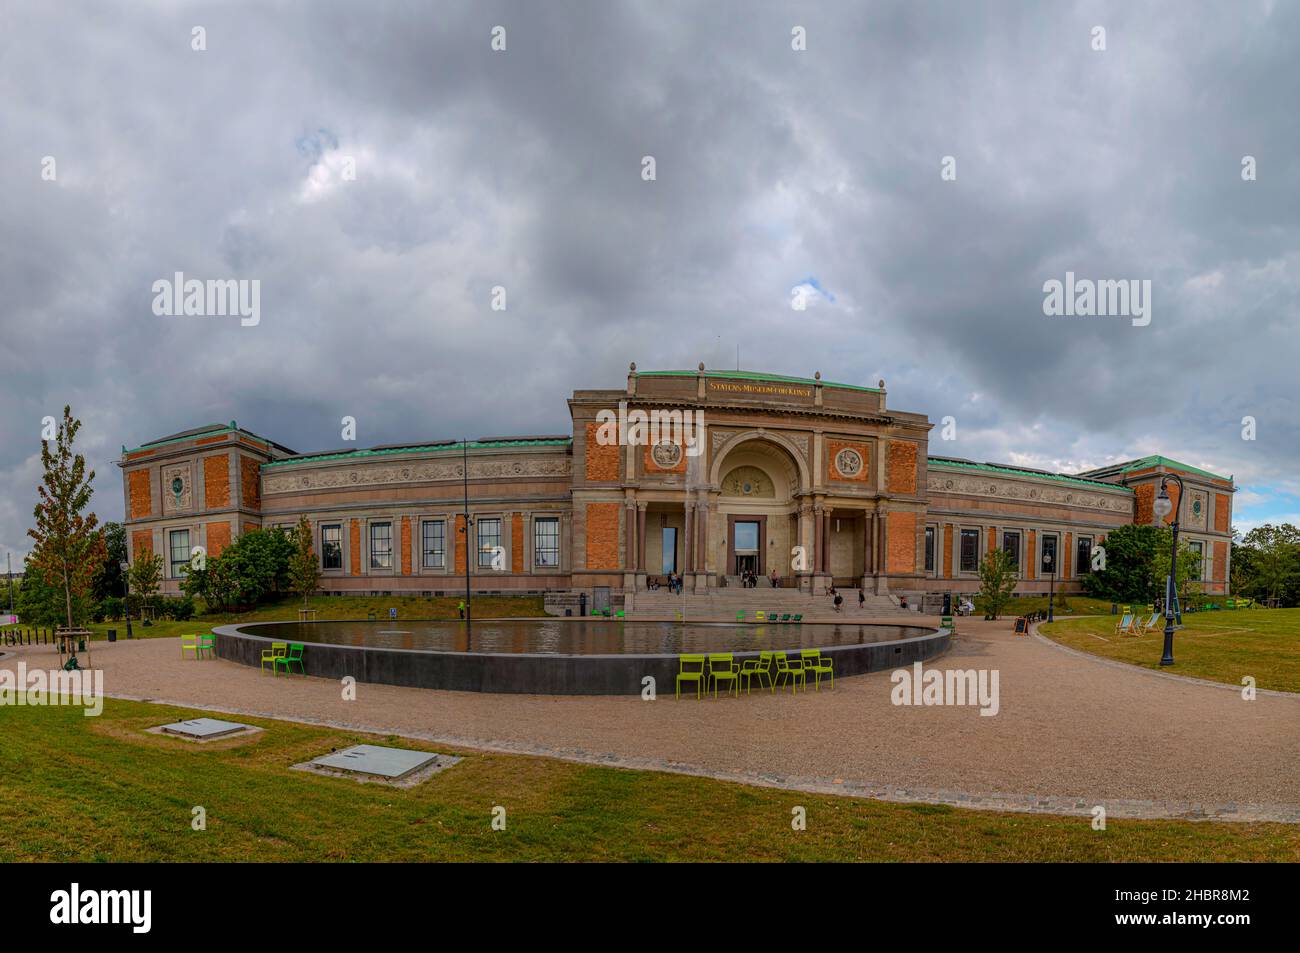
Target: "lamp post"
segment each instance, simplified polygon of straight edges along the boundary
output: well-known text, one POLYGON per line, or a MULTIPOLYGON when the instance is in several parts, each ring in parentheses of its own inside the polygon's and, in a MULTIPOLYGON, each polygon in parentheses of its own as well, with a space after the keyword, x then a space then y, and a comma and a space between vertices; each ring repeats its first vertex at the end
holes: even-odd
POLYGON ((1043 560, 1047 565, 1051 573, 1049 581, 1049 601, 1047 622, 1054 622, 1054 585, 1056 574, 1056 566, 1053 551, 1045 551, 1043 555, 1043 560))
POLYGON ((465 561, 465 620, 467 624, 467 632, 472 623, 472 601, 470 577, 471 573, 471 552, 470 548, 471 532, 471 522, 469 510, 468 483, 468 440, 464 438, 462 442, 463 502, 464 524, 463 531, 465 535, 464 545, 465 561))
POLYGON ((1176 586, 1178 539, 1180 523, 1179 518, 1182 500, 1184 496, 1183 481, 1177 474, 1162 475, 1159 493, 1153 504, 1154 521, 1157 526, 1173 511, 1171 562, 1170 572, 1166 582, 1165 605, 1165 624, 1163 654, 1159 664, 1165 666, 1174 665, 1173 649, 1174 629, 1174 603, 1176 586), (1178 502, 1176 508, 1167 493, 1167 483, 1170 478, 1178 482, 1179 491, 1178 502))
POLYGON ((127 638, 132 640, 133 634, 129 606, 129 562, 123 560, 119 565, 122 572, 124 585, 124 606, 127 638))

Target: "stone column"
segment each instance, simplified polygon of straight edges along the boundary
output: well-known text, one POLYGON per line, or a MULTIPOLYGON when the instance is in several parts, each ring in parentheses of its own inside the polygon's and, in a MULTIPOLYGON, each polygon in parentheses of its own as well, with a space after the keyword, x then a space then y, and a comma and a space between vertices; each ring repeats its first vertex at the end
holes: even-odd
POLYGON ((830 508, 823 509, 823 519, 824 523, 823 538, 822 572, 828 575, 831 575, 830 545, 832 521, 830 508))
POLYGON ((814 507, 814 530, 815 534, 814 549, 813 572, 818 573, 823 572, 825 544, 825 524, 823 507, 817 503, 814 507))
POLYGON ((864 510, 863 523, 863 561, 864 569, 862 586, 865 590, 867 584, 866 579, 872 575, 873 569, 872 561, 874 550, 872 537, 874 530, 874 513, 864 510))
POLYGON ((685 506, 684 538, 683 543, 685 564, 682 573, 694 572, 694 516, 695 508, 693 503, 687 502, 685 506))
POLYGON ((637 549, 636 570, 640 573, 646 572, 646 529, 647 503, 638 503, 637 508, 637 549))

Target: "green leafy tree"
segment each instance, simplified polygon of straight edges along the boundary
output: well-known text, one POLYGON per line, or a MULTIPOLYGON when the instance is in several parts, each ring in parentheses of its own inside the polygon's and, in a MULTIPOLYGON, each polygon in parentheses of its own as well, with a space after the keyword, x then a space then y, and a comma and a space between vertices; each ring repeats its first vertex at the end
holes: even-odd
POLYGON ((202 598, 211 610, 222 611, 251 607, 262 601, 279 597, 294 590, 291 579, 290 564, 296 550, 293 535, 276 530, 252 530, 245 533, 216 557, 208 557, 204 569, 191 569, 182 580, 182 589, 187 595, 202 598))
POLYGON ((981 601, 986 613, 986 617, 996 620, 1002 610, 1010 600, 1017 583, 1016 566, 1007 552, 999 548, 987 554, 979 565, 980 591, 981 601))
POLYGON ((121 597, 124 591, 124 575, 120 565, 128 560, 128 553, 126 531, 122 523, 108 522, 103 525, 103 532, 106 549, 105 557, 95 578, 93 593, 96 601, 121 597))
POLYGON ((93 490, 94 470, 87 472, 84 457, 73 452, 73 443, 82 423, 71 415, 70 406, 65 406, 51 451, 49 440, 41 442, 42 483, 38 488, 38 502, 34 510, 36 525, 27 533, 35 542, 28 565, 50 585, 62 591, 65 623, 69 628, 85 617, 85 610, 96 574, 102 566, 106 549, 96 515, 86 512, 93 490))
POLYGON ((1233 590, 1239 593, 1270 600, 1277 599, 1286 604, 1295 603, 1300 584, 1300 529, 1289 523, 1279 525, 1265 524, 1253 530, 1245 536, 1240 546, 1235 546, 1233 552, 1233 590))
MULTIPOLYGON (((1185 607, 1194 604, 1200 595, 1201 555, 1193 551, 1184 539, 1180 539, 1178 553, 1176 587, 1179 605, 1185 607)), ((1160 536, 1153 559, 1152 570, 1153 579, 1159 587, 1159 597, 1163 599, 1165 591, 1165 581, 1169 575, 1172 544, 1172 530, 1165 528, 1158 528, 1160 536)))
POLYGON ((307 605, 309 597, 319 589, 321 574, 321 568, 312 547, 312 534, 310 524, 304 514, 299 520, 294 535, 295 548, 290 560, 289 568, 290 584, 293 590, 302 595, 304 609, 307 605))
POLYGON ((163 570, 163 561, 161 555, 150 552, 142 552, 131 566, 129 573, 130 589, 140 600, 142 607, 152 607, 153 598, 160 588, 163 570))
POLYGON ((1103 544, 1105 550, 1106 568, 1089 573, 1083 577, 1083 585, 1088 595, 1115 602, 1136 603, 1148 603, 1163 593, 1163 577, 1157 582, 1155 574, 1156 554, 1162 538, 1160 529, 1149 525, 1126 525, 1110 531, 1103 544))

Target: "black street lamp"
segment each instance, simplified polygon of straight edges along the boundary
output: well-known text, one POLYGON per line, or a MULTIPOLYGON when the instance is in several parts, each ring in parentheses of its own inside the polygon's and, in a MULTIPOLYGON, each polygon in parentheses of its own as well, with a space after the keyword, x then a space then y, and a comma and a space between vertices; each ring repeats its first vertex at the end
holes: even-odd
POLYGON ((124 606, 127 638, 132 640, 133 634, 129 606, 129 577, 128 572, 130 567, 128 561, 122 561, 119 565, 122 572, 124 585, 124 606))
POLYGON ((1159 493, 1153 504, 1154 521, 1157 526, 1173 511, 1171 563, 1170 572, 1166 582, 1165 607, 1165 622, 1163 654, 1159 664, 1163 666, 1173 665, 1174 613, 1174 605, 1176 586, 1178 539, 1180 525, 1179 515, 1184 494, 1183 481, 1176 473, 1162 476, 1159 493), (1171 478, 1178 482, 1179 490, 1177 507, 1169 498, 1166 486, 1167 482, 1171 478))
POLYGON ((1056 568, 1054 556, 1054 552, 1050 550, 1046 550, 1043 555, 1043 560, 1047 565, 1051 573, 1049 584, 1049 602, 1047 622, 1054 622, 1054 584, 1056 576, 1056 568))

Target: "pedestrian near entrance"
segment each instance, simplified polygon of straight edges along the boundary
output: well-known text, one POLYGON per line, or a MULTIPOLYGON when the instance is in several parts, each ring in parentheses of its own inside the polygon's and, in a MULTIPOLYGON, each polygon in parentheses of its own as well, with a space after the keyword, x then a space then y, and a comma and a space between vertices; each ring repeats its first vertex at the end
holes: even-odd
POLYGON ((864 592, 861 588, 859 591, 858 598, 859 606, 860 610, 864 608, 865 602, 865 597, 864 592))
POLYGON ((466 605, 464 600, 459 600, 458 606, 459 616, 461 620, 465 620, 465 611, 466 605))

